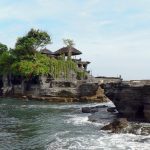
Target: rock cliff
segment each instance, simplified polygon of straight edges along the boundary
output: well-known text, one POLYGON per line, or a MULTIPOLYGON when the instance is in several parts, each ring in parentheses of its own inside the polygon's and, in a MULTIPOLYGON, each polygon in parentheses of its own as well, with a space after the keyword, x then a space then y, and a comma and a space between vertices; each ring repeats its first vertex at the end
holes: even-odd
POLYGON ((145 82, 146 81, 140 81, 136 82, 131 82, 125 83, 127 82, 117 83, 110 83, 102 86, 105 90, 105 93, 108 98, 115 104, 116 108, 121 115, 128 118, 128 119, 142 121, 150 122, 150 85, 149 81, 145 82))
POLYGON ((46 76, 40 76, 37 80, 27 81, 21 80, 21 82, 8 82, 8 78, 7 77, 3 78, 3 87, 2 85, 3 96, 20 97, 32 99, 43 100, 47 100, 53 102, 82 102, 80 101, 88 102, 92 101, 97 102, 103 102, 107 101, 107 97, 105 96, 104 91, 99 85, 98 83, 79 80, 69 81, 71 80, 60 80, 56 79, 51 80, 46 76))

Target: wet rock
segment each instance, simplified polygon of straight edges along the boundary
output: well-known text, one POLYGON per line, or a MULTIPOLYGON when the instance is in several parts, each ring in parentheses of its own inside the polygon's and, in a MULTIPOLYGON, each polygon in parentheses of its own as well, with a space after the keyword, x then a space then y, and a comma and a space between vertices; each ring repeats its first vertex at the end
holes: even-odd
POLYGON ((104 87, 106 96, 113 102, 116 107, 118 112, 124 117, 127 118, 132 121, 149 122, 150 122, 150 80, 140 80, 138 81, 131 81, 119 83, 107 84, 104 87))
POLYGON ((82 113, 93 113, 98 112, 98 108, 92 107, 83 107, 82 109, 82 113))
POLYGON ((90 107, 83 107, 82 109, 82 113, 90 113, 91 110, 90 107))
POLYGON ((143 124, 139 123, 131 123, 129 127, 129 128, 126 129, 124 133, 130 133, 138 135, 149 135, 150 133, 150 125, 149 124, 141 123, 143 124))
POLYGON ((92 113, 98 112, 98 108, 92 108, 91 110, 91 114, 92 113))
POLYGON ((99 109, 105 108, 109 107, 105 105, 97 105, 99 106, 89 107, 83 107, 82 109, 82 113, 94 113, 99 111, 99 109))
POLYGON ((95 108, 107 108, 109 106, 103 105, 97 105, 99 106, 95 106, 95 108))
POLYGON ((113 113, 117 112, 116 107, 111 107, 107 108, 107 111, 113 113))
POLYGON ((120 119, 116 119, 111 123, 101 128, 101 130, 110 130, 114 133, 116 133, 121 132, 124 128, 128 127, 129 124, 126 118, 118 118, 120 119))

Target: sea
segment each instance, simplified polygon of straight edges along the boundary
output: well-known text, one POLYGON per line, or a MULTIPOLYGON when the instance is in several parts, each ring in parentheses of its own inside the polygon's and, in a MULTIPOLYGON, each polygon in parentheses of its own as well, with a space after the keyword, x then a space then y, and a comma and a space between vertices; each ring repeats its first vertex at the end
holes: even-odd
POLYGON ((100 114, 101 118, 99 122, 90 122, 88 118, 89 114, 85 114, 80 111, 82 107, 102 105, 113 106, 112 102, 104 103, 52 103, 41 101, 35 101, 16 99, 6 98, 8 99, 0 99, 0 150, 150 150, 150 135, 145 135, 126 133, 112 133, 108 131, 104 131, 100 130, 105 124, 109 123, 112 118, 112 115, 106 111, 102 110, 100 114))

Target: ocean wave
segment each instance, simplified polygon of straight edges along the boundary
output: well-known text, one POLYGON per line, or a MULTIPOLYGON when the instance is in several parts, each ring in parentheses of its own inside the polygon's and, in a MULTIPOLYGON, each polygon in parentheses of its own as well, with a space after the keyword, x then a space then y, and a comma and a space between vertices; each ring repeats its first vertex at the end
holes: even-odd
POLYGON ((74 125, 75 126, 82 126, 80 125, 84 126, 88 125, 95 126, 99 126, 104 125, 102 123, 90 122, 88 118, 88 114, 75 114, 71 115, 64 115, 68 118, 64 120, 65 123, 74 125))
POLYGON ((140 143, 139 141, 136 141, 141 138, 140 136, 136 136, 132 134, 108 134, 104 133, 106 134, 102 136, 94 135, 89 135, 74 137, 63 138, 58 136, 56 140, 54 142, 47 146, 47 150, 100 150, 98 149, 107 150, 149 150, 150 144, 149 142, 144 143, 144 141, 140 143))

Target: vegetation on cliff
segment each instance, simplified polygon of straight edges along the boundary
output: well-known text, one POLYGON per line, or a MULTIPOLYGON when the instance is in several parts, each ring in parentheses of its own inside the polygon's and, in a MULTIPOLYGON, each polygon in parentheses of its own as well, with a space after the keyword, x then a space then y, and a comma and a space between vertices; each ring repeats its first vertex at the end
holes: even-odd
MULTIPOLYGON (((65 60, 63 56, 58 59, 49 57, 40 53, 39 50, 47 45, 52 43, 51 37, 49 36, 47 32, 39 30, 31 29, 26 35, 17 39, 14 49, 8 49, 6 45, 0 43, 0 75, 6 75, 10 74, 17 75, 21 75, 27 78, 30 78, 31 76, 42 75, 51 75, 55 78, 62 76, 65 78, 67 78, 70 72, 70 71, 74 71, 77 75, 77 77, 81 78, 81 77, 85 76, 85 72, 82 71, 78 69, 77 65, 70 59, 69 59, 65 60)), ((70 58, 70 54, 69 57, 70 58)))

